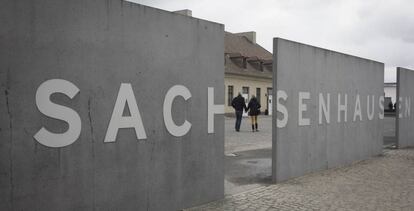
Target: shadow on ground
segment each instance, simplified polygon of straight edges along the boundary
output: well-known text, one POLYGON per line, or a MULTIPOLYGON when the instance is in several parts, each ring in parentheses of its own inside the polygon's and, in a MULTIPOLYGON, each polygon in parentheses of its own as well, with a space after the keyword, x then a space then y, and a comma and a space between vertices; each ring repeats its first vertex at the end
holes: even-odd
POLYGON ((246 190, 257 187, 271 184, 271 147, 266 149, 260 149, 244 151, 234 153, 226 155, 225 160, 226 173, 225 177, 226 183, 226 194, 232 194, 245 191, 246 190))

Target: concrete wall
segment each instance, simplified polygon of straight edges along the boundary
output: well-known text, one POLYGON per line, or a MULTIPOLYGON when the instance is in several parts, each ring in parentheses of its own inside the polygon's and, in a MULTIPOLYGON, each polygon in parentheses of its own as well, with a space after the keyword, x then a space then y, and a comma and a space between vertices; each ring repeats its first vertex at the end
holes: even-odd
POLYGON ((55 0, 4 0, 0 4, 0 210, 174 210, 222 198, 223 193, 224 115, 215 115, 215 133, 207 134, 207 87, 215 87, 215 104, 224 104, 224 89, 223 50, 224 26, 218 24, 118 0, 77 0, 73 1, 55 0), (69 126, 65 122, 47 117, 38 110, 35 103, 35 93, 40 84, 52 78, 64 79, 74 83, 81 91, 72 100, 62 94, 51 95, 52 101, 75 110, 81 118, 82 125, 80 138, 71 145, 61 148, 45 147, 32 137, 42 126, 56 133, 65 132, 69 126), (120 129, 115 143, 103 142, 121 83, 131 83, 148 139, 137 141, 134 129, 120 129), (170 135, 164 125, 162 109, 165 95, 169 88, 177 84, 185 85, 193 96, 187 101, 180 97, 176 98, 172 107, 174 121, 180 126, 186 118, 192 124, 192 129, 180 139, 170 135))
POLYGON ((414 147, 414 114, 411 112, 414 112, 414 71, 399 67, 397 69, 397 99, 399 99, 397 103, 396 114, 396 129, 397 145, 399 148, 410 147, 414 147))
MULTIPOLYGON (((383 124, 381 120, 383 112, 379 105, 379 98, 383 96, 384 64, 376 62, 282 39, 274 38, 274 82, 274 111, 283 111, 284 107, 288 114, 279 112, 273 116, 273 155, 272 166, 273 180, 278 182, 294 177, 300 176, 310 172, 348 164, 354 161, 368 158, 381 153, 382 149, 382 142, 383 124), (323 111, 319 112, 319 92, 323 95, 325 104, 330 93, 330 105, 326 113, 330 116, 328 124, 323 111), (374 96, 374 113, 371 121, 367 119, 367 95, 374 96), (341 94, 341 104, 347 105, 347 114, 343 111, 339 112, 341 120, 338 123, 338 94, 341 94), (358 94, 360 99, 361 115, 357 115, 355 122, 353 118, 358 94), (299 102, 299 92, 309 93, 309 97, 302 95, 302 107, 299 102), (287 99, 283 101, 281 90, 287 94, 287 99), (319 124, 319 113, 322 114, 322 122, 319 124), (283 120, 287 117, 287 124, 283 126, 283 120), (346 93, 348 103, 344 103, 346 93), (303 120, 299 122, 301 112, 303 120), (277 119, 281 120, 278 125, 277 119), (344 120, 346 115, 348 121, 344 120)), ((372 114, 372 107, 369 113, 372 114)))
POLYGON ((233 86, 233 98, 237 96, 239 92, 242 93, 242 87, 247 86, 245 87, 249 87, 249 94, 251 98, 252 94, 256 96, 256 88, 260 88, 261 89, 261 93, 260 102, 262 107, 261 110, 264 114, 265 109, 267 109, 267 88, 272 88, 272 79, 258 78, 251 77, 241 76, 226 74, 225 77, 225 112, 229 114, 234 114, 234 110, 232 106, 228 106, 228 86, 233 86))

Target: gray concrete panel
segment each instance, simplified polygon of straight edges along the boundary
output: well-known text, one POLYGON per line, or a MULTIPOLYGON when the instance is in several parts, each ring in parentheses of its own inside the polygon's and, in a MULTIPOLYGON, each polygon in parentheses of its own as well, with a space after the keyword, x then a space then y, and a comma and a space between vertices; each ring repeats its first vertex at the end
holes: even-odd
MULTIPOLYGON (((382 145, 382 132, 383 124, 381 120, 382 111, 379 100, 383 95, 384 64, 344 54, 294 42, 278 38, 274 38, 274 56, 273 81, 275 101, 273 109, 279 111, 273 117, 273 155, 272 170, 273 180, 278 182, 312 172, 347 164, 357 160, 362 160, 381 153, 382 145), (329 123, 326 121, 323 108, 319 111, 321 104, 319 100, 319 93, 323 96, 322 100, 326 105, 329 116, 329 123), (347 105, 347 113, 341 111, 340 115, 341 119, 338 123, 338 94, 340 94, 341 105, 347 105), (370 106, 370 121, 368 118, 367 95, 374 96, 374 112, 370 106), (286 117, 282 110, 282 106, 286 107, 288 119, 286 124, 281 123, 277 127, 277 119, 282 120, 286 117), (275 90, 285 92, 287 96, 286 102, 281 98, 282 94, 277 94, 275 90), (358 95, 360 100, 360 109, 355 109, 358 95), (354 122, 354 110, 361 111, 361 115, 357 115, 354 122), (299 96, 300 91, 304 93, 302 102, 300 105, 299 96), (318 121, 321 112, 322 122, 318 121), (303 114, 300 122, 299 113, 303 114), (347 97, 347 103, 345 104, 345 93, 347 97), (328 93, 330 105, 328 109, 328 93), (301 107, 304 112, 298 112, 301 107), (346 115, 347 121, 343 121, 346 115), (280 106, 276 105, 279 100, 280 106)), ((373 100, 370 100, 371 107, 373 100)))
POLYGON ((399 148, 412 147, 414 146, 414 114, 412 113, 414 110, 414 75, 414 71, 399 67, 397 69, 397 92, 396 125, 396 129, 397 145, 399 148))
POLYGON ((224 78, 223 55, 224 29, 223 25, 147 7, 119 0, 77 0, 73 1, 55 0, 7 0, 0 3, 0 131, 0 210, 175 210, 222 198, 224 194, 223 156, 224 152, 224 116, 215 114, 215 131, 210 135, 207 131, 207 87, 215 87, 215 104, 224 104, 224 78), (63 121, 47 117, 38 110, 35 103, 35 91, 46 80, 56 78, 68 80, 81 90, 72 100, 62 94, 51 95, 51 101, 71 108, 79 114, 82 124, 80 138, 71 145, 60 148, 51 148, 38 143, 33 137, 42 126, 56 133, 66 132, 68 124, 63 121), (134 129, 120 129, 115 143, 103 143, 121 83, 131 83, 148 139, 137 141, 134 129), (191 131, 181 137, 173 137, 166 129, 163 119, 163 104, 165 95, 172 86, 178 84, 186 86, 193 96, 187 101, 180 97, 176 98, 172 107, 172 115, 176 124, 180 125, 186 120, 192 123, 191 131))

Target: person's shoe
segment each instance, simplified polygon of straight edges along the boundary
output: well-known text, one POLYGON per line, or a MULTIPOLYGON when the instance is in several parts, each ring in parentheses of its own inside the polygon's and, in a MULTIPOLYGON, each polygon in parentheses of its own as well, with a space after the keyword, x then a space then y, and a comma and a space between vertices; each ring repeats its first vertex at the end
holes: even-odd
POLYGON ((240 132, 241 131, 236 129, 236 132, 240 132))
POLYGON ((257 130, 256 128, 256 132, 259 132, 258 128, 257 130))

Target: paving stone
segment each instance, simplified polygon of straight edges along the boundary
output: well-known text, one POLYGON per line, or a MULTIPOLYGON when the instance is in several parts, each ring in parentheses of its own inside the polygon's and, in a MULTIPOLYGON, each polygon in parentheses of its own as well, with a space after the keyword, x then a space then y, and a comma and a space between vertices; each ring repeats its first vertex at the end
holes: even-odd
POLYGON ((327 170, 310 174, 278 184, 261 187, 239 194, 228 196, 225 199, 189 209, 188 210, 290 210, 387 210, 414 210, 414 148, 409 149, 389 150, 383 152, 383 156, 379 156, 365 161, 356 162, 349 166, 327 170))

